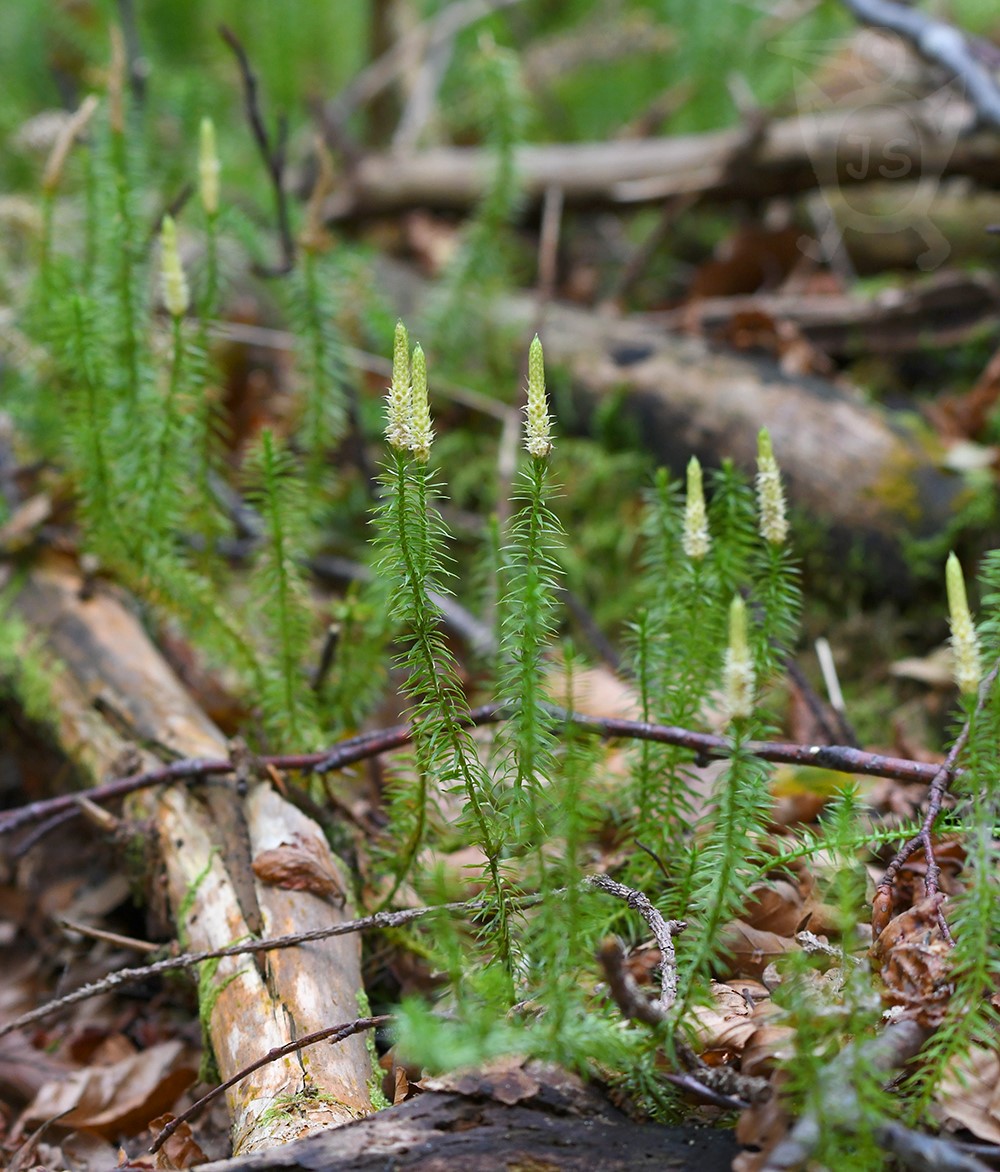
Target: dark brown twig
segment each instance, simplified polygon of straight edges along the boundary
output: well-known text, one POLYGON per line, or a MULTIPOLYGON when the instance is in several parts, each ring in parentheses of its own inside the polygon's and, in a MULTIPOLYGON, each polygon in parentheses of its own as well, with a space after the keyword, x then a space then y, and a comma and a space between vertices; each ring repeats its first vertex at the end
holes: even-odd
POLYGON ((273 1048, 259 1059, 243 1068, 226 1081, 214 1088, 171 1121, 162 1129, 149 1149, 150 1154, 155 1154, 172 1134, 183 1124, 198 1114, 206 1105, 247 1076, 266 1065, 315 1043, 326 1041, 336 1044, 356 1034, 387 1024, 392 1018, 388 1015, 360 1018, 348 1023, 343 1023, 307 1034, 280 1047, 273 1048))
POLYGON ((24 857, 37 846, 40 841, 55 831, 61 826, 75 819, 82 811, 77 807, 64 810, 46 819, 29 834, 20 839, 10 852, 11 861, 15 861, 24 857))
MULTIPOLYGON (((886 777, 908 782, 931 784, 942 767, 842 746, 823 746, 764 741, 748 742, 748 751, 772 763, 815 766, 837 772, 886 777)), ((591 717, 547 705, 552 719, 605 739, 646 740, 686 748, 704 760, 724 758, 731 747, 727 738, 676 727, 618 718, 591 717)), ((341 742, 332 750, 319 753, 278 755, 261 758, 263 764, 281 770, 326 773, 408 745, 413 729, 408 724, 361 734, 341 742)), ((192 781, 233 772, 230 759, 195 758, 176 761, 130 777, 120 778, 84 791, 89 800, 101 803, 156 785, 192 781)), ((76 793, 40 800, 0 814, 0 838, 21 827, 76 807, 76 793)), ((496 702, 472 710, 462 723, 471 728, 499 722, 509 718, 510 709, 496 702)))
POLYGON ((733 1111, 741 1111, 746 1109, 751 1105, 746 1100, 722 1094, 704 1085, 694 1075, 688 1074, 668 1073, 662 1076, 669 1082, 706 1103, 733 1111))
MULTIPOLYGON (((825 704, 812 687, 807 678, 792 656, 786 658, 784 666, 790 680, 796 689, 828 743, 833 744, 839 741, 856 747, 857 743, 853 735, 845 736, 845 728, 840 724, 840 738, 835 731, 825 704)), ((831 705, 830 711, 840 716, 831 705)))
POLYGON ((239 65, 244 92, 246 115, 273 188, 282 260, 277 267, 265 271, 260 275, 279 276, 291 272, 295 263, 295 242, 291 228, 284 174, 287 158, 288 124, 285 114, 279 114, 276 135, 272 138, 266 127, 261 109, 258 80, 253 70, 244 46, 232 30, 225 25, 219 25, 219 34, 233 52, 239 65))

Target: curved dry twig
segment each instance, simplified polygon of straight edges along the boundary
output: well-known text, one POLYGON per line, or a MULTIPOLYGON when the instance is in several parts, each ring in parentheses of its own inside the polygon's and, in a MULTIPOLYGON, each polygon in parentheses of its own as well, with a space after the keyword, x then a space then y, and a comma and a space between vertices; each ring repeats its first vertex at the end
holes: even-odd
POLYGON ((342 1023, 302 1036, 282 1046, 271 1049, 259 1059, 243 1068, 226 1081, 215 1087, 167 1124, 158 1134, 149 1150, 150 1154, 155 1154, 177 1129, 199 1113, 206 1105, 247 1076, 266 1065, 321 1041, 328 1041, 334 1045, 354 1035, 386 1024, 392 1020, 389 1014, 355 1019, 348 1023, 342 1023))

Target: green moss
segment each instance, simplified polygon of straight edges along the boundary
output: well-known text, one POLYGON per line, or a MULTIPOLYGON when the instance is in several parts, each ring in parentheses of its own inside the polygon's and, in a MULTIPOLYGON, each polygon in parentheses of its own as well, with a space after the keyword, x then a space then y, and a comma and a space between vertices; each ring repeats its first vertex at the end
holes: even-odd
MULTIPOLYGON (((215 958, 204 962, 199 966, 198 981, 198 1010, 203 1042, 203 1052, 199 1078, 203 1082, 219 1082, 220 1078, 211 1041, 211 1017, 220 996, 231 983, 248 970, 244 968, 238 969, 222 980, 215 979, 222 958, 215 958)), ((240 943, 239 939, 231 943, 240 943)))
MULTIPOLYGON (((383 1092, 381 1070, 373 1030, 367 1030, 365 1034, 366 1046, 371 1064, 371 1074, 367 1082, 372 1108, 377 1111, 384 1109, 392 1105, 383 1092)), ((359 1017, 372 1017, 372 1012, 370 1002, 366 992, 363 988, 357 991, 356 996, 359 1017)))
POLYGON ((356 1110, 334 1096, 308 1084, 303 1090, 293 1095, 277 1096, 272 1103, 258 1118, 256 1126, 264 1128, 284 1117, 294 1117, 303 1113, 309 1105, 320 1103, 347 1111, 356 1118, 360 1117, 356 1110))
POLYGON ((918 473, 922 470, 921 462, 916 453, 901 446, 882 467, 867 493, 886 510, 895 514, 908 525, 916 527, 921 519, 921 506, 918 488, 918 473))
POLYGON ((198 891, 200 887, 210 872, 218 848, 213 847, 210 851, 204 867, 194 879, 185 892, 178 906, 175 918, 178 935, 178 941, 182 949, 186 949, 188 940, 186 923, 198 891))
POLYGON ((22 620, 10 610, 10 597, 0 600, 0 689, 14 696, 29 719, 43 726, 51 726, 53 714, 57 709, 50 686, 60 668, 43 649, 41 639, 31 634, 22 620))

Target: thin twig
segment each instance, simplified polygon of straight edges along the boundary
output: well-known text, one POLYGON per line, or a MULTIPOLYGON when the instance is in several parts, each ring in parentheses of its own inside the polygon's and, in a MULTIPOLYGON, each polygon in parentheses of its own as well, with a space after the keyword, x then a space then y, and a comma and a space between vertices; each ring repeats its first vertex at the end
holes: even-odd
POLYGON ((226 1081, 214 1088, 171 1121, 162 1129, 149 1149, 150 1154, 155 1154, 172 1134, 182 1125, 198 1114, 206 1105, 247 1076, 266 1065, 321 1041, 328 1041, 335 1044, 357 1034, 386 1024, 392 1020, 390 1014, 362 1018, 312 1032, 281 1046, 272 1049, 259 1059, 243 1068, 226 1081))
POLYGON ((133 938, 74 921, 66 918, 60 918, 57 923, 69 933, 73 933, 112 944, 142 953, 150 953, 159 951, 161 945, 133 938))
MULTIPOLYGON (((823 746, 754 740, 746 745, 749 752, 771 763, 815 766, 837 772, 887 777, 907 782, 932 784, 943 767, 843 746, 823 746)), ((700 762, 727 757, 732 747, 727 738, 676 727, 618 718, 590 717, 546 704, 546 710, 552 720, 607 740, 630 739, 669 744, 692 751, 700 762)), ((412 736, 412 725, 406 724, 356 735, 320 753, 276 755, 261 758, 263 764, 281 770, 326 773, 407 746, 412 736)), ((230 759, 193 758, 176 761, 139 774, 117 779, 84 791, 91 801, 103 803, 152 786, 191 781, 233 772, 230 759)), ((77 793, 37 801, 0 814, 0 837, 40 820, 77 807, 77 793)), ((495 702, 472 710, 461 720, 464 727, 478 727, 509 719, 510 708, 495 702)))
POLYGON ((397 928, 420 918, 440 912, 478 911, 484 906, 481 899, 391 912, 379 912, 369 916, 302 933, 268 939, 247 941, 220 949, 189 953, 167 958, 149 965, 118 970, 97 981, 89 983, 74 991, 0 1025, 0 1037, 44 1019, 67 1007, 127 984, 138 982, 168 972, 192 968, 206 961, 241 955, 261 953, 300 945, 333 937, 375 929, 397 928))
POLYGON ((614 1001, 628 1019, 657 1027, 663 1025, 668 1016, 658 1003, 653 1001, 643 993, 626 966, 624 949, 616 938, 607 938, 598 949, 598 960, 604 972, 614 1001))
POLYGON ((732 1111, 741 1111, 749 1108, 751 1104, 744 1099, 722 1094, 708 1087, 702 1083, 692 1074, 667 1073, 663 1077, 668 1081, 690 1094, 709 1104, 725 1108, 732 1111))
POLYGON ((685 921, 666 921, 644 893, 617 882, 606 875, 594 875, 589 881, 591 885, 625 902, 644 918, 656 941, 661 958, 657 967, 660 975, 661 986, 659 1008, 663 1014, 668 1014, 676 999, 678 979, 675 951, 672 938, 687 926, 685 921))
POLYGON ((787 656, 784 665, 790 683, 794 686, 816 724, 820 733, 829 744, 834 744, 841 740, 845 743, 856 745, 856 741, 852 738, 838 737, 828 714, 827 707, 812 687, 805 675, 792 656, 787 656))
POLYGON ((46 819, 31 832, 22 838, 10 849, 9 856, 12 862, 21 859, 31 852, 39 843, 43 839, 63 825, 75 820, 83 811, 82 807, 77 803, 74 807, 57 813, 46 819))
POLYGON ((277 132, 273 139, 268 131, 261 111, 258 81, 243 45, 234 32, 225 25, 219 25, 219 34, 236 56, 242 80, 247 118, 269 177, 274 194, 282 259, 281 264, 263 274, 273 276, 285 275, 293 269, 295 262, 295 243, 291 228, 284 174, 287 157, 288 123, 284 114, 279 114, 277 132))

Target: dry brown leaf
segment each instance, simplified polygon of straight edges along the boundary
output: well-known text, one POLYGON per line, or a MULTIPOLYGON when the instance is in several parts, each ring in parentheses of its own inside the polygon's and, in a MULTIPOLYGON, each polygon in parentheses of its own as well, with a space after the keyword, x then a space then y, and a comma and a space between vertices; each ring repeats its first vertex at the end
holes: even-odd
POLYGON ((564 706, 570 700, 574 711, 594 717, 612 717, 626 719, 641 719, 641 704, 634 687, 603 666, 574 671, 571 680, 567 680, 565 673, 558 664, 547 674, 546 689, 553 701, 564 706))
POLYGON ((489 1098, 509 1106, 532 1100, 538 1094, 541 1083, 525 1070, 523 1056, 513 1056, 498 1063, 491 1063, 483 1069, 467 1071, 432 1079, 422 1080, 421 1085, 425 1090, 450 1090, 466 1096, 489 1098))
POLYGON ((792 937, 801 925, 804 915, 802 895, 797 886, 788 880, 780 879, 754 885, 750 890, 750 897, 742 917, 743 921, 758 930, 772 932, 785 937, 792 937))
POLYGON ((996 1051, 976 1046, 965 1056, 950 1064, 936 1092, 932 1111, 943 1127, 953 1131, 964 1127, 984 1142, 1000 1144, 1000 1056, 996 1051))
MULTIPOLYGON (((165 1142, 156 1154, 155 1168, 169 1170, 190 1168, 207 1161, 207 1156, 194 1138, 190 1125, 185 1122, 179 1125, 176 1130, 165 1142)), ((150 1121, 149 1128, 152 1133, 156 1134, 174 1120, 175 1116, 168 1113, 150 1121)))
POLYGON ((753 1033, 744 1046, 740 1067, 741 1073, 750 1077, 766 1077, 773 1073, 776 1064, 781 1061, 786 1061, 794 1055, 795 1030, 791 1027, 764 1022, 753 1033))
POLYGON ((33 1160, 26 1165, 16 1164, 17 1156, 11 1166, 12 1172, 15 1167, 30 1167, 33 1172, 45 1172, 52 1170, 79 1172, 106 1172, 114 1166, 116 1150, 108 1141, 92 1133, 77 1131, 62 1138, 58 1144, 42 1141, 34 1147, 33 1160))
POLYGON ((198 1070, 188 1046, 176 1040, 162 1043, 108 1066, 92 1066, 44 1085, 23 1115, 21 1125, 25 1127, 58 1116, 61 1126, 87 1129, 108 1137, 120 1134, 133 1134, 143 1129, 151 1117, 161 1114, 172 1106, 182 1091, 194 1081, 198 1070))
POLYGON ((951 647, 943 646, 923 657, 912 657, 900 659, 892 663, 889 667, 890 674, 895 677, 913 680, 935 687, 949 689, 953 687, 954 677, 951 647))
POLYGON ((934 1027, 940 1025, 953 989, 950 977, 950 946, 945 939, 938 920, 945 896, 939 892, 893 918, 878 936, 872 948, 872 958, 878 965, 884 986, 883 1001, 925 1026, 934 1027))
POLYGON ((707 1052, 724 1051, 728 1054, 739 1054, 757 1028, 753 1022, 754 1005, 742 993, 730 985, 712 981, 710 989, 715 1005, 699 1005, 692 1008, 687 1019, 694 1027, 694 1033, 703 1058, 707 1052))
POLYGON ((772 932, 759 930, 740 920, 730 922, 722 931, 720 943, 723 952, 729 959, 733 973, 760 978, 765 968, 777 957, 797 948, 795 941, 772 932))
POLYGON ((342 899, 344 894, 337 877, 326 863, 326 852, 318 843, 297 836, 295 843, 282 842, 279 846, 261 851, 253 861, 252 867, 255 875, 263 883, 289 890, 307 891, 325 899, 342 899))
POLYGON ((783 1076, 779 1073, 772 1082, 774 1092, 769 1099, 751 1104, 749 1108, 741 1113, 736 1130, 736 1138, 749 1150, 740 1153, 733 1161, 733 1172, 756 1172, 766 1166, 769 1153, 787 1133, 792 1122, 791 1118, 782 1106, 782 1100, 778 1093, 778 1088, 783 1076))

